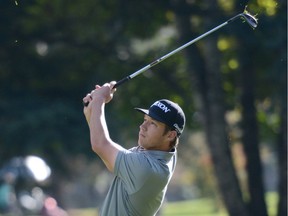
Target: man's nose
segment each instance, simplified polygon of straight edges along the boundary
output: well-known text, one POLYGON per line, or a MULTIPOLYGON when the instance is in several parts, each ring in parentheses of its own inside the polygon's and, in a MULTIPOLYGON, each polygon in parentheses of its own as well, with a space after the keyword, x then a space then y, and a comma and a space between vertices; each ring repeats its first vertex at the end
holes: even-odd
POLYGON ((145 121, 139 126, 140 129, 145 130, 147 129, 147 125, 145 121))

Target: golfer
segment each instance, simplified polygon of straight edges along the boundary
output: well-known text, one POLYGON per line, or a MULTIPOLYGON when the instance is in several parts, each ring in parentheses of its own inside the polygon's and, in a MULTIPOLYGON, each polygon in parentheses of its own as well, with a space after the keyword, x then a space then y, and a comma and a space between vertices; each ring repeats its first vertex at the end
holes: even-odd
POLYGON ((185 121, 185 116, 182 110, 177 104, 165 99, 159 100, 152 104, 148 110, 146 109, 134 108, 138 111, 144 114, 144 120, 140 127, 138 141, 138 146, 128 150, 111 140, 105 118, 105 105, 111 101, 116 90, 112 88, 116 82, 110 82, 102 86, 96 85, 95 90, 88 94, 83 99, 84 104, 89 102, 88 107, 84 107, 84 112, 90 131, 91 146, 93 151, 102 159, 108 170, 115 175, 114 179, 101 209, 100 216, 151 216, 156 215, 163 202, 167 187, 175 168, 177 157, 177 153, 176 148, 178 144, 179 137, 184 129, 185 121))

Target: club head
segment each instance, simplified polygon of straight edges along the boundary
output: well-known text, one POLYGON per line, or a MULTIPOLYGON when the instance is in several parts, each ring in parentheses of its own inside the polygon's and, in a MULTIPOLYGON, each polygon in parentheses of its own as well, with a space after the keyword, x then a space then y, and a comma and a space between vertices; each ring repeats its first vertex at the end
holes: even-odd
POLYGON ((246 11, 245 11, 241 14, 241 18, 245 21, 254 29, 257 27, 258 23, 257 19, 252 15, 246 11))

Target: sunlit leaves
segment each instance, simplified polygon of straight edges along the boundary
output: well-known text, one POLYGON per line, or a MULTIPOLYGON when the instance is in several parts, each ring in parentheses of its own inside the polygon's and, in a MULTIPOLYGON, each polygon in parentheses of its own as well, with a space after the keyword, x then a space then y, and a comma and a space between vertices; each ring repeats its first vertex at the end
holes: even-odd
POLYGON ((228 12, 233 10, 235 5, 235 1, 233 0, 228 0, 230 1, 224 0, 218 0, 218 3, 219 5, 223 10, 228 12))
POLYGON ((272 16, 276 14, 277 8, 277 2, 274 0, 257 0, 258 5, 262 8, 263 8, 265 12, 268 16, 272 16))

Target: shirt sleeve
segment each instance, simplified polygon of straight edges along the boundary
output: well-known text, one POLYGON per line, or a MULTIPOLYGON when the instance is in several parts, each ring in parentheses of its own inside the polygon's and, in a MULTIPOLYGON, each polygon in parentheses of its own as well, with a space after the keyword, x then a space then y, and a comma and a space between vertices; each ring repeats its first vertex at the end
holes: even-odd
POLYGON ((147 157, 144 153, 138 152, 134 152, 127 150, 123 150, 125 151, 120 151, 117 156, 114 168, 114 174, 121 179, 122 182, 124 183, 128 193, 131 194, 136 192, 144 185, 146 180, 153 174, 153 170, 148 158, 147 157))

